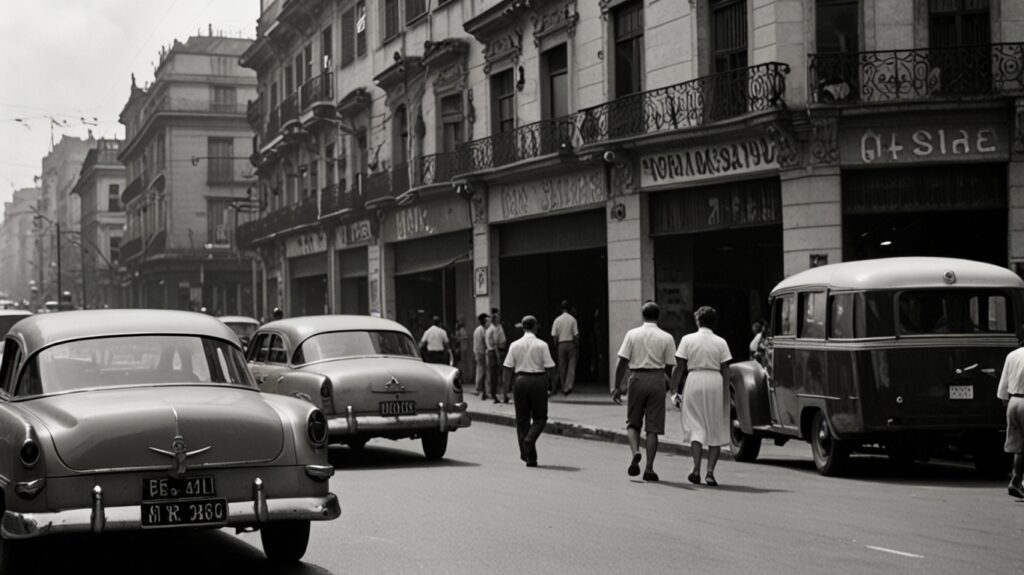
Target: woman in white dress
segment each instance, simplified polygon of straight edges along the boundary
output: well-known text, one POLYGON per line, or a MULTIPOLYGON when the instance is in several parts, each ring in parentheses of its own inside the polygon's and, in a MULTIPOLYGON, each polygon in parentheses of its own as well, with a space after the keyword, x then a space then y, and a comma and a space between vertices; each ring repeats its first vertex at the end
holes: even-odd
POLYGON ((688 478, 691 483, 700 484, 703 445, 708 447, 708 466, 705 481, 708 486, 717 486, 714 470, 720 455, 721 447, 730 443, 728 389, 729 363, 732 359, 727 343, 712 331, 717 319, 717 312, 711 306, 702 306, 694 313, 699 330, 683 337, 676 352, 677 362, 673 375, 676 391, 673 399, 677 406, 681 404, 682 414, 683 442, 690 442, 694 466, 688 478))

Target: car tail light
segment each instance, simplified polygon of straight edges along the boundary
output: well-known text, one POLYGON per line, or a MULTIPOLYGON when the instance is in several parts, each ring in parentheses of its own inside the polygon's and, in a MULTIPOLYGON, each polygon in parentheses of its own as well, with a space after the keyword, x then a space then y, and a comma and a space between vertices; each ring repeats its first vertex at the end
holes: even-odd
POLYGON ((332 393, 332 387, 330 382, 324 381, 320 388, 320 395, 322 399, 327 399, 331 397, 332 393))
POLYGON ((30 468, 34 466, 39 460, 41 453, 39 447, 34 440, 30 438, 25 440, 20 449, 19 454, 22 463, 25 467, 30 468))
POLYGON ((454 391, 460 393, 463 391, 462 382, 462 376, 461 371, 456 371, 453 379, 452 384, 454 391))
POLYGON ((307 425, 307 432, 309 440, 315 445, 322 445, 326 444, 328 436, 328 425, 325 415, 319 410, 314 410, 309 414, 307 425))

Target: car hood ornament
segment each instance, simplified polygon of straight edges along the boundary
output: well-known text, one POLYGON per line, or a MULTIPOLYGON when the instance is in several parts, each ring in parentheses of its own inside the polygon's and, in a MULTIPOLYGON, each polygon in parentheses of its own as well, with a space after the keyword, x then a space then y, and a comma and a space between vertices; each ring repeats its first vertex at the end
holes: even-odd
POLYGON ((388 390, 396 389, 404 392, 404 387, 393 375, 385 385, 383 389, 388 390))
POLYGON ((169 474, 174 478, 181 478, 188 470, 186 459, 210 450, 213 446, 208 446, 190 451, 185 440, 180 431, 179 417, 177 411, 172 407, 172 412, 175 418, 176 434, 172 441, 170 451, 150 446, 149 450, 159 454, 173 458, 173 462, 169 469, 169 474))

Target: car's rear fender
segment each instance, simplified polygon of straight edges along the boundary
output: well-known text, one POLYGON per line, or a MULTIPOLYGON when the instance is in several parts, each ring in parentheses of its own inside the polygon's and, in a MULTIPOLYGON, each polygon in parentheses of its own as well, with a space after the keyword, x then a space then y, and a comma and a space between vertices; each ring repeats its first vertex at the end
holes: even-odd
POLYGON ((330 379, 325 375, 313 372, 295 370, 282 373, 277 384, 278 394, 293 397, 306 401, 320 408, 326 414, 333 414, 335 410, 333 398, 333 389, 330 379))
POLYGON ((770 414, 767 381, 767 375, 763 367, 755 361, 745 361, 730 365, 731 384, 735 400, 736 415, 739 421, 741 429, 745 434, 752 434, 754 427, 770 425, 770 414))

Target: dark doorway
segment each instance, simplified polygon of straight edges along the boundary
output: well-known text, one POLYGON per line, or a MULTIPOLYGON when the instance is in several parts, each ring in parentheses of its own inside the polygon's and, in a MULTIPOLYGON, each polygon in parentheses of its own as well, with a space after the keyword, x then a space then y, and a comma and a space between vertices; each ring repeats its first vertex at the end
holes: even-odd
POLYGON ((326 313, 327 275, 320 275, 295 279, 292 284, 291 304, 291 316, 320 315, 326 313))

